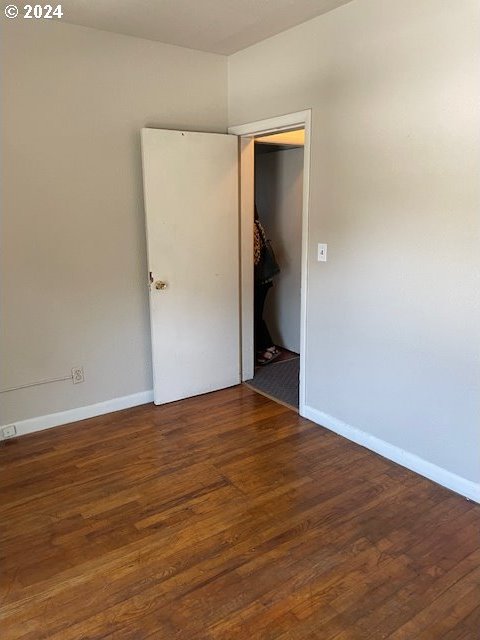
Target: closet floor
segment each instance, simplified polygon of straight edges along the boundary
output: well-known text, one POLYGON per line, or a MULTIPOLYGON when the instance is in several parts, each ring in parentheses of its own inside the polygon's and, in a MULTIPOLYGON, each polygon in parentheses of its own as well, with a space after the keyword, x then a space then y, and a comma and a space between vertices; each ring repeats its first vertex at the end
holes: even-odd
POLYGON ((299 401, 299 373, 300 359, 299 354, 294 353, 278 346, 282 354, 273 362, 266 365, 256 367, 254 378, 246 383, 251 388, 273 399, 281 402, 293 408, 298 409, 299 401))

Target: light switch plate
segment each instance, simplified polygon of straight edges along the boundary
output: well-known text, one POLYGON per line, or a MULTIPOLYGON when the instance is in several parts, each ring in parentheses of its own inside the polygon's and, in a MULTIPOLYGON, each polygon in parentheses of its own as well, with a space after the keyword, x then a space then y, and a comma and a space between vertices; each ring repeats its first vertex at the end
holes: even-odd
POLYGON ((326 262, 327 260, 327 244, 319 243, 318 246, 317 260, 320 261, 326 262))

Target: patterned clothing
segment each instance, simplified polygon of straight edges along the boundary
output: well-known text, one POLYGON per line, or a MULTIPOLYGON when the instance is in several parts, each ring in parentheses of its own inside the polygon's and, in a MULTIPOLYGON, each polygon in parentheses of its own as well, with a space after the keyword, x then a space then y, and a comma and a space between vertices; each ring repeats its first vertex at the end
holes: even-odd
POLYGON ((262 235, 259 228, 259 222, 255 219, 254 228, 254 265, 257 266, 259 265, 261 258, 263 246, 263 240, 262 235))

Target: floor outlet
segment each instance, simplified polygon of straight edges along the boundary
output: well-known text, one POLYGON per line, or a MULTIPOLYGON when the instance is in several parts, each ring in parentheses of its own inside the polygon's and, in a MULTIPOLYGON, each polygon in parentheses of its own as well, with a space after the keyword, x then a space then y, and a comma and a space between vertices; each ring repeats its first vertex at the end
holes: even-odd
POLYGON ((16 434, 16 426, 14 425, 8 425, 10 426, 3 427, 1 430, 2 439, 6 439, 14 437, 16 434))

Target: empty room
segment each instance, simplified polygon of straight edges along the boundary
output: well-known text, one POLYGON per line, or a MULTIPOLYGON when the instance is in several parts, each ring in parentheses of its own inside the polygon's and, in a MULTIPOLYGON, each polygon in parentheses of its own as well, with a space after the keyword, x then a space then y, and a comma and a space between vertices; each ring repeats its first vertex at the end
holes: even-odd
POLYGON ((66 0, 58 4, 3 4, 0 16, 1 75, 0 362, 0 626, 2 640, 479 640, 480 631, 480 2, 471 0, 66 0))

